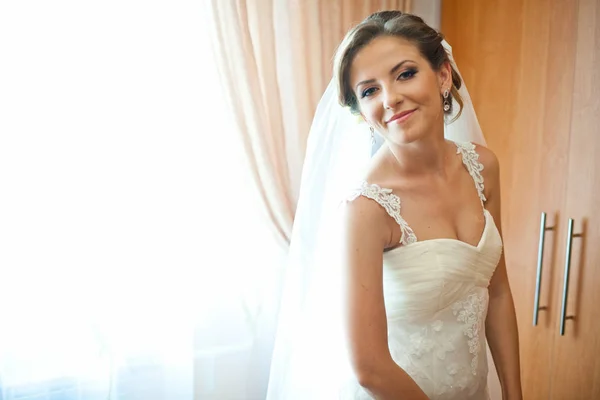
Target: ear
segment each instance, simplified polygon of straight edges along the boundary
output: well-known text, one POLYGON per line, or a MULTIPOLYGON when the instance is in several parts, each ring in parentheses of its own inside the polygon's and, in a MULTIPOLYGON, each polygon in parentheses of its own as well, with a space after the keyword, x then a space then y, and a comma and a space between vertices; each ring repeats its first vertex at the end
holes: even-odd
POLYGON ((448 88, 452 86, 452 71, 450 63, 447 61, 443 63, 438 72, 438 79, 440 88, 448 88))

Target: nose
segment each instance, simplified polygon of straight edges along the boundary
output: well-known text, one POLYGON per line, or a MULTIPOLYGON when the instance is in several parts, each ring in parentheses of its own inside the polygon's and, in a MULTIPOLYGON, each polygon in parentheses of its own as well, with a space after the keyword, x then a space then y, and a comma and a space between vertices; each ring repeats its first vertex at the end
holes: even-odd
POLYGON ((395 109, 397 105, 401 102, 403 98, 402 94, 392 88, 388 88, 384 90, 384 94, 383 103, 384 107, 391 110, 395 109))

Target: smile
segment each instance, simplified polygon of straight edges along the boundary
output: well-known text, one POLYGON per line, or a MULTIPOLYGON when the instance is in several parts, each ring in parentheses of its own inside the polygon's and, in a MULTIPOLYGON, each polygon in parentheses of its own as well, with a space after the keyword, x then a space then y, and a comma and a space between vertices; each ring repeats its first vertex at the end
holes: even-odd
POLYGON ((404 122, 409 119, 416 109, 412 109, 414 110, 410 110, 404 111, 395 115, 387 121, 388 124, 392 122, 395 122, 399 124, 404 122))

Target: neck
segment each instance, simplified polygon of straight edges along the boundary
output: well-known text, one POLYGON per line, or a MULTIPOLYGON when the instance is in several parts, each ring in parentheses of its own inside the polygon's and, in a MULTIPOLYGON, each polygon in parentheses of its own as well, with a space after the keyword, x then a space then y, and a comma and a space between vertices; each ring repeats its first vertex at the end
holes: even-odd
POLYGON ((414 142, 404 145, 389 144, 389 148, 395 160, 393 160, 396 165, 396 169, 398 169, 404 174, 420 175, 423 174, 443 174, 446 166, 449 153, 448 152, 447 143, 442 133, 429 136, 414 142))

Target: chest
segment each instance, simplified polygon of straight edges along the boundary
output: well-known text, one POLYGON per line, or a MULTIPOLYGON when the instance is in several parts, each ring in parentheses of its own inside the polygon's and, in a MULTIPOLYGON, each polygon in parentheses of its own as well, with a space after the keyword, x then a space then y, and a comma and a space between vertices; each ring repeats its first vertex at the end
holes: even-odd
MULTIPOLYGON (((479 195, 472 178, 468 173, 460 172, 445 180, 431 180, 414 183, 411 187, 403 189, 402 200, 402 216, 415 234, 418 241, 422 241, 441 238, 455 239, 475 246, 481 238, 485 227, 485 217, 479 195)), ((396 235, 400 236, 399 229, 396 235)))

